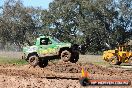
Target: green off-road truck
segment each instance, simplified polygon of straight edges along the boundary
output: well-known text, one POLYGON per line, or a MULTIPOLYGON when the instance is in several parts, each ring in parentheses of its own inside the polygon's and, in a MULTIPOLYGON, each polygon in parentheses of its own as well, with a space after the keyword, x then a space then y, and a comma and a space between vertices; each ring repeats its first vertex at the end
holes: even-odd
POLYGON ((33 66, 34 67, 38 65, 41 67, 44 67, 48 65, 48 60, 62 58, 60 59, 66 62, 69 61, 73 63, 77 62, 79 58, 78 47, 75 43, 72 47, 71 43, 65 43, 61 42, 57 39, 49 36, 41 36, 35 41, 35 45, 23 47, 23 52, 24 54, 22 58, 29 62, 29 64, 33 66))

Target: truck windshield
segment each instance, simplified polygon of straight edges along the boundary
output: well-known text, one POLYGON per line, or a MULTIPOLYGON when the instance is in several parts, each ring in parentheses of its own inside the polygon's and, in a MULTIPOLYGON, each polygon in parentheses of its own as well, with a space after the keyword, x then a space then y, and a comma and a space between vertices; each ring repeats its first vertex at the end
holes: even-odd
POLYGON ((60 43, 60 40, 56 39, 58 38, 53 37, 53 39, 55 42, 60 43))

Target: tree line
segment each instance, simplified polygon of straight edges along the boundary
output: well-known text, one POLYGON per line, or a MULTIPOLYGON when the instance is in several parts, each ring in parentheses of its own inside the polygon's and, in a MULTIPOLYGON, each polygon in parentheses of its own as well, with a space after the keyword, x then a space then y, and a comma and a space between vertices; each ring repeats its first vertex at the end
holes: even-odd
POLYGON ((119 44, 123 44, 128 41, 132 38, 132 1, 130 0, 54 0, 49 4, 49 8, 47 9, 43 9, 39 7, 38 8, 32 7, 25 7, 22 2, 21 0, 6 0, 3 6, 0 6, 0 41, 3 49, 7 43, 13 44, 17 46, 21 49, 23 45, 27 43, 31 45, 35 38, 39 36, 40 34, 43 35, 48 35, 53 36, 64 42, 69 42, 87 46, 85 51, 96 53, 102 51, 106 49, 108 45, 113 48, 117 46, 119 44))

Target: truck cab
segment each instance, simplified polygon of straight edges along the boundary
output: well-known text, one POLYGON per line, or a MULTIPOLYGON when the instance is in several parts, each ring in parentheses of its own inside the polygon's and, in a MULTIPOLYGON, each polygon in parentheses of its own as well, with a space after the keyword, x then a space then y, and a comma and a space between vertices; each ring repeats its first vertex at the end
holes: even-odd
POLYGON ((24 59, 28 61, 31 65, 36 66, 36 64, 38 64, 39 62, 47 60, 46 56, 47 57, 53 57, 57 56, 61 58, 64 62, 65 61, 77 62, 79 58, 79 54, 76 48, 76 51, 74 46, 74 51, 72 46, 71 43, 67 43, 61 42, 57 39, 53 37, 47 36, 41 36, 37 38, 34 45, 31 46, 27 46, 23 47, 24 59), (34 62, 35 60, 37 62, 34 62), (37 57, 37 61, 36 59, 37 57), (32 63, 36 63, 34 64, 32 63))

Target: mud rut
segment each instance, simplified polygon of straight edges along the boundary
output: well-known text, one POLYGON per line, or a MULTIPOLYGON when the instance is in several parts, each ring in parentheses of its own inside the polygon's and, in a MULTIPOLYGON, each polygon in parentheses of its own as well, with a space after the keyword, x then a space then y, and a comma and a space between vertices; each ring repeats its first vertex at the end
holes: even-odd
MULTIPOLYGON (((128 80, 132 81, 132 70, 118 68, 112 67, 105 67, 99 66, 89 63, 74 63, 66 62, 68 63, 57 62, 55 63, 49 62, 49 64, 48 66, 44 68, 40 68, 38 67, 34 68, 29 65, 20 66, 10 65, 1 65, 0 68, 0 79, 1 77, 1 76, 6 78, 6 77, 8 78, 3 80, 6 80, 1 82, 0 83, 3 83, 7 81, 7 79, 10 79, 10 77, 17 77, 21 79, 26 78, 27 78, 28 81, 30 78, 30 81, 38 79, 42 81, 40 82, 41 84, 44 82, 41 80, 51 80, 48 83, 50 82, 49 86, 45 87, 42 87, 42 84, 40 87, 45 88, 51 88, 53 86, 54 87, 52 83, 54 82, 57 84, 54 84, 57 88, 63 85, 64 88, 79 88, 81 87, 78 81, 78 79, 81 75, 81 67, 85 67, 89 73, 90 78, 93 79, 130 79, 128 80), (59 86, 58 83, 61 83, 59 86), (69 83, 66 82, 70 81, 69 82, 69 83), (31 79, 32 78, 34 79, 31 79), (58 80, 60 81, 57 81, 58 80)), ((31 84, 32 83, 31 81, 29 86, 28 87, 28 83, 26 86, 18 86, 21 88, 25 87, 26 88, 30 87, 28 88, 34 87, 35 84, 31 84)), ((128 86, 125 88, 132 88, 132 86, 128 86)), ((13 86, 13 88, 19 87, 17 86, 13 86)), ((44 86, 46 86, 47 83, 46 82, 44 86)), ((36 84, 36 87, 38 87, 38 84, 36 84)), ((4 88, 8 88, 10 86, 8 86, 4 88)), ((5 85, 1 86, 0 87, 4 87, 5 85)), ((23 82, 22 80, 21 82, 23 82)), ((114 86, 113 88, 115 88, 114 86)), ((120 86, 119 88, 121 88, 120 86)), ((124 88, 123 86, 122 88, 124 88)))

